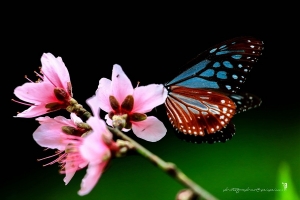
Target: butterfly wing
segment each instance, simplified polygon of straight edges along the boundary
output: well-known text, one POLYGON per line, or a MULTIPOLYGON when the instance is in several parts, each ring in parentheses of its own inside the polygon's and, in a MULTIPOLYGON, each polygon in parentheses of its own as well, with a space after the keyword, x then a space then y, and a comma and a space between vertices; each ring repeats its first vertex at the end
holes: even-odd
POLYGON ((169 82, 165 84, 166 88, 173 85, 177 85, 185 87, 196 88, 204 88, 222 90, 226 92, 236 93, 240 89, 240 85, 244 83, 246 79, 246 75, 250 72, 253 66, 257 61, 263 49, 263 42, 251 37, 241 37, 226 41, 208 49, 199 55, 184 66, 184 68, 188 68, 169 82))
POLYGON ((200 54, 185 66, 186 70, 181 73, 165 85, 169 92, 167 99, 165 103, 169 119, 173 125, 177 130, 185 135, 189 135, 189 140, 199 136, 198 142, 202 141, 206 142, 221 141, 231 138, 235 131, 234 125, 229 122, 234 114, 251 108, 260 105, 261 102, 259 98, 248 93, 239 93, 240 85, 245 82, 246 76, 250 71, 260 55, 263 48, 263 42, 251 37, 240 37, 219 44, 207 50, 200 54), (222 136, 222 140, 215 135, 222 136))
POLYGON ((215 133, 215 132, 220 130, 227 125, 235 113, 236 106, 234 102, 228 97, 218 93, 202 89, 189 88, 178 86, 171 86, 171 90, 168 95, 169 95, 165 103, 167 110, 167 114, 173 126, 183 133, 203 136, 207 134, 215 133))
POLYGON ((207 143, 212 144, 218 142, 223 142, 223 143, 231 139, 235 134, 235 125, 231 122, 229 122, 226 127, 223 128, 219 131, 217 131, 213 134, 207 134, 201 137, 200 137, 196 135, 185 134, 181 132, 178 132, 176 133, 178 138, 187 142, 198 143, 198 144, 203 143, 207 143))
POLYGON ((261 99, 257 96, 253 94, 249 93, 242 92, 244 93, 239 92, 235 94, 230 94, 229 96, 234 102, 236 106, 236 113, 244 112, 250 109, 255 108, 261 105, 262 102, 261 99))

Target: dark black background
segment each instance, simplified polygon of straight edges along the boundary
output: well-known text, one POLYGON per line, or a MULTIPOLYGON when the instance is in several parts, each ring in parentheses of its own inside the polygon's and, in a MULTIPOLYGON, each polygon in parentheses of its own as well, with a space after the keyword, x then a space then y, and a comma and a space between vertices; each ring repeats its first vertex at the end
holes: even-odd
MULTIPOLYGON (((211 5, 186 5, 182 8, 180 4, 174 8, 170 5, 165 7, 152 5, 132 7, 128 5, 113 7, 107 10, 105 6, 99 7, 74 10, 68 7, 64 8, 57 5, 51 10, 46 6, 38 9, 20 13, 13 12, 16 17, 12 17, 4 22, 2 41, 2 95, 2 108, 4 112, 2 116, 2 165, 4 169, 2 183, 10 184, 29 172, 40 168, 40 163, 35 162, 36 158, 42 157, 42 149, 32 140, 32 134, 39 124, 33 119, 25 119, 13 118, 17 111, 22 111, 28 107, 12 102, 14 88, 25 83, 24 74, 35 80, 34 71, 41 65, 40 58, 43 52, 50 52, 56 56, 60 56, 69 70, 73 87, 74 98, 85 106, 85 100, 94 94, 98 84, 99 79, 103 77, 110 78, 113 64, 119 63, 134 84, 140 81, 140 85, 166 82, 177 74, 181 66, 198 54, 209 47, 225 40, 240 36, 254 36, 264 41, 265 49, 260 59, 249 75, 243 89, 256 94, 262 98, 263 103, 260 109, 273 113, 284 120, 288 120, 290 116, 280 116, 280 110, 290 110, 292 117, 299 117, 299 61, 298 34, 296 30, 295 17, 287 15, 283 16, 275 10, 264 8, 259 5, 251 7, 243 6, 236 8, 228 9, 219 5, 217 10, 211 5)), ((163 105, 157 109, 158 114, 166 124, 168 123, 163 105)))

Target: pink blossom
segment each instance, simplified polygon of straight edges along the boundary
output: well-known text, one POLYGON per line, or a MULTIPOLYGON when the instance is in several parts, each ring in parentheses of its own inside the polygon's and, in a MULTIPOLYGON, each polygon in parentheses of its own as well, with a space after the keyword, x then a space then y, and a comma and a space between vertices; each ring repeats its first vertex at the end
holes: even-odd
POLYGON ((16 117, 20 117, 29 118, 38 116, 50 112, 64 108, 68 107, 68 102, 72 96, 71 87, 70 77, 67 69, 64 63, 60 57, 55 58, 51 53, 44 53, 41 58, 42 67, 41 68, 41 74, 36 73, 40 80, 36 82, 34 82, 28 79, 30 82, 24 84, 15 88, 14 93, 18 98, 29 103, 21 103, 31 107, 20 113, 18 113, 16 117))
POLYGON ((76 171, 86 166, 88 163, 80 154, 78 150, 83 141, 83 136, 86 130, 77 127, 77 124, 82 123, 81 119, 77 117, 73 112, 71 115, 71 119, 67 119, 61 116, 53 118, 47 117, 40 117, 36 119, 41 124, 36 130, 33 134, 34 139, 40 146, 48 148, 57 150, 55 155, 41 159, 40 160, 57 156, 57 158, 51 162, 45 165, 50 165, 56 163, 60 163, 62 168, 61 172, 66 174, 64 180, 65 184, 69 184, 68 183, 74 175, 76 171), (64 133, 68 132, 69 134, 64 133))
POLYGON ((131 127, 136 136, 143 139, 154 143, 164 137, 166 133, 166 129, 162 122, 155 117, 152 116, 148 117, 144 113, 150 112, 155 107, 164 103, 167 96, 167 91, 162 84, 152 84, 145 86, 141 86, 134 89, 129 79, 118 64, 113 65, 112 80, 102 78, 99 82, 98 89, 96 93, 99 107, 108 113, 105 117, 109 125, 113 125, 117 119, 118 121, 118 116, 126 118, 126 126, 121 130, 128 131, 131 127))
POLYGON ((45 117, 36 118, 41 124, 34 133, 33 136, 35 140, 40 146, 52 149, 57 149, 57 153, 49 157, 58 156, 55 160, 45 165, 57 163, 61 164, 62 168, 61 172, 66 174, 64 181, 66 185, 74 175, 76 171, 85 167, 88 166, 85 177, 82 179, 81 188, 78 192, 79 195, 86 195, 92 190, 98 181, 102 174, 111 157, 111 149, 109 148, 118 149, 115 143, 112 139, 112 134, 107 130, 105 122, 99 118, 99 107, 96 105, 95 96, 86 101, 93 111, 94 117, 90 117, 87 121, 92 130, 88 130, 88 132, 84 129, 79 128, 79 124, 82 123, 81 119, 77 117, 73 112, 71 115, 71 120, 61 116, 53 118, 45 117))
POLYGON ((92 131, 84 140, 80 148, 80 152, 82 157, 89 162, 88 168, 86 174, 81 183, 81 188, 78 192, 79 195, 85 195, 89 193, 94 187, 98 181, 110 159, 111 155, 110 147, 115 144, 112 140, 112 134, 107 130, 105 122, 99 118, 99 108, 97 104, 95 96, 88 99, 87 103, 91 108, 93 112, 94 117, 90 117, 86 122, 92 127, 92 131))

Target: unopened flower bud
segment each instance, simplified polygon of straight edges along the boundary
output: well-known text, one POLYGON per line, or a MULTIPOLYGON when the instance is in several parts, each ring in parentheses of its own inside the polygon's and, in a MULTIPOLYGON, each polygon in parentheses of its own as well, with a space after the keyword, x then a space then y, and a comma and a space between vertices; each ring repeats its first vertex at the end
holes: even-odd
POLYGON ((116 144, 118 147, 117 151, 114 152, 114 156, 117 157, 122 157, 126 155, 127 155, 128 152, 133 150, 134 149, 134 145, 131 145, 133 144, 127 141, 118 139, 116 142, 116 144))

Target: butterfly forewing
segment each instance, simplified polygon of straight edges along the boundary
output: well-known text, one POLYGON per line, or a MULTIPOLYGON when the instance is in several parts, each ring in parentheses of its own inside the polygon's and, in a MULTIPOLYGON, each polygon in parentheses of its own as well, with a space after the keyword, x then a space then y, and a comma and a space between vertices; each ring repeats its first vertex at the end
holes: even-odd
POLYGON ((261 54, 263 47, 263 42, 251 37, 242 37, 226 41, 207 50, 200 54, 186 65, 184 68, 189 68, 183 72, 166 84, 166 87, 173 85, 195 88, 205 88, 216 89, 226 91, 233 93, 237 92, 240 88, 240 85, 245 82, 246 76, 251 70, 253 65, 261 54))
POLYGON ((221 94, 211 91, 201 89, 189 88, 178 86, 171 86, 171 90, 165 104, 167 109, 167 112, 169 119, 173 125, 175 127, 181 132, 185 134, 204 136, 206 134, 210 134, 220 130, 227 125, 235 113, 235 103, 229 98, 221 94))

